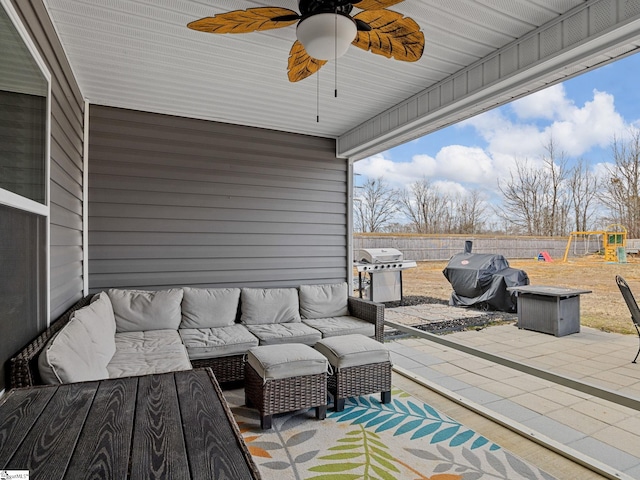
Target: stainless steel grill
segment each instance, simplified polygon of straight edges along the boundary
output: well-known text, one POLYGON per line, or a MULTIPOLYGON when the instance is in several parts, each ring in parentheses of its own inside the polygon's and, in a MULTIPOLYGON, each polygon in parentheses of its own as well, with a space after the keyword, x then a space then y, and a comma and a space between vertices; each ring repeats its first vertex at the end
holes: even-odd
POLYGON ((363 290, 368 299, 377 302, 382 302, 402 300, 402 271, 417 266, 416 261, 404 260, 404 254, 397 249, 389 248, 373 248, 369 249, 361 249, 356 257, 355 266, 358 272, 360 298, 363 298, 363 290), (370 280, 368 289, 363 288, 363 274, 368 274, 370 280))

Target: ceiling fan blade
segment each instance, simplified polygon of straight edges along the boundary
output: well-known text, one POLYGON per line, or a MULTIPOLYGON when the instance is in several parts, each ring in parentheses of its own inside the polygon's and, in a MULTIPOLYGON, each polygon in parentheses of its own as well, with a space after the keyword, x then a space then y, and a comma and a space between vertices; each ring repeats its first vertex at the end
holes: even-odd
POLYGON ((398 3, 402 2, 404 0, 361 0, 357 3, 351 2, 353 4, 358 8, 364 10, 374 10, 383 9, 389 7, 398 3))
POLYGON ((328 61, 324 60, 318 60, 309 56, 303 46, 299 41, 295 41, 291 49, 288 62, 288 77, 290 82, 297 82, 306 78, 317 72, 328 61))
POLYGON ((358 31, 356 38, 352 44, 364 50, 370 51, 375 54, 402 61, 414 62, 420 59, 424 50, 424 35, 419 26, 414 20, 399 13, 388 10, 367 10, 356 15, 354 19, 363 21, 371 27, 371 31, 358 31))
POLYGON ((285 27, 293 24, 300 18, 296 12, 288 9, 276 7, 259 7, 245 10, 238 10, 220 14, 210 17, 206 17, 195 21, 188 24, 187 27, 194 30, 210 33, 224 34, 225 33, 248 33, 285 27))
POLYGON ((358 31, 362 31, 367 32, 372 30, 371 26, 363 21, 359 19, 354 19, 358 31))

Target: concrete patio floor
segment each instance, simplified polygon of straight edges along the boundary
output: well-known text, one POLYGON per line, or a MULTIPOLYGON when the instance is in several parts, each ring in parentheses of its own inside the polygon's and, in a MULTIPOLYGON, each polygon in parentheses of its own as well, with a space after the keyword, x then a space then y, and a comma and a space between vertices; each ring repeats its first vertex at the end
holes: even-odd
MULTIPOLYGON (((561 337, 520 329, 513 324, 504 324, 449 334, 441 337, 456 344, 452 346, 438 344, 431 340, 417 337, 392 337, 386 343, 392 353, 396 372, 459 403, 465 403, 476 413, 493 418, 496 431, 504 425, 535 442, 541 442, 551 449, 561 451, 575 462, 575 471, 567 464, 555 474, 560 478, 640 478, 640 411, 637 407, 640 401, 640 364, 630 363, 638 349, 638 336, 607 333, 584 327, 578 333, 561 337), (513 368, 458 350, 455 346, 473 348, 505 360, 508 365, 513 360, 524 368, 513 368), (593 477, 587 477, 579 464, 587 464, 599 473, 593 477), (537 376, 539 372, 555 375, 560 376, 559 381, 549 381, 537 376), (590 387, 596 387, 597 395, 587 393, 590 387)), ((479 316, 481 312, 440 305, 388 308, 386 318, 406 325, 450 319, 458 316, 479 316)), ((538 466, 545 468, 540 462, 562 463, 549 453, 537 459, 538 466)))

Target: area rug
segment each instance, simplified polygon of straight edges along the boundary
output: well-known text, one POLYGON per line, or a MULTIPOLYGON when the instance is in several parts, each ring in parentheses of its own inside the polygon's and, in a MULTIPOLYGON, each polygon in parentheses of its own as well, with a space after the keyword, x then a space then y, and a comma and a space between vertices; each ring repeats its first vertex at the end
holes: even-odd
POLYGON ((261 431, 258 411, 244 407, 243 389, 224 392, 248 447, 264 479, 347 480, 363 479, 400 480, 553 479, 551 475, 528 463, 456 421, 399 389, 392 390, 392 403, 381 404, 379 394, 348 399, 342 412, 328 411, 326 420, 315 420, 315 408, 274 416, 272 430, 261 431))

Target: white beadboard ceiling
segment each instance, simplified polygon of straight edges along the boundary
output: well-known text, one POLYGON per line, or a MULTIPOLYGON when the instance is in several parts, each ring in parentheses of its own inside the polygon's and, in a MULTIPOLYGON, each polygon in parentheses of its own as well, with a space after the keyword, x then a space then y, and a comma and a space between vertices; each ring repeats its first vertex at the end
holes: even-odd
MULTIPOLYGON (((275 30, 237 35, 215 35, 190 30, 186 26, 190 21, 228 11, 263 6, 277 6, 299 11, 295 0, 45 0, 84 97, 91 103, 246 125, 326 137, 339 138, 400 103, 450 78, 574 9, 597 1, 569 0, 407 0, 389 8, 415 19, 425 34, 425 55, 416 63, 406 63, 384 58, 351 46, 346 55, 336 62, 330 62, 321 69, 318 83, 316 75, 297 83, 289 83, 286 72, 289 50, 295 39, 295 25, 275 30), (337 81, 338 98, 333 97, 337 81), (318 108, 320 121, 315 122, 318 108)), ((545 75, 537 85, 521 89, 521 94, 575 73, 578 69, 568 71, 540 72, 545 75)), ((420 130, 405 129, 398 141, 441 127, 422 125, 420 130)), ((617 51, 609 53, 605 60, 631 52, 635 45, 623 48, 616 44, 617 51)), ((385 144, 362 149, 355 155, 361 158, 373 148, 387 148, 397 142, 387 139, 385 144)), ((604 0, 605 14, 628 1, 604 0)), ((603 58, 589 62, 602 64, 603 58)))

